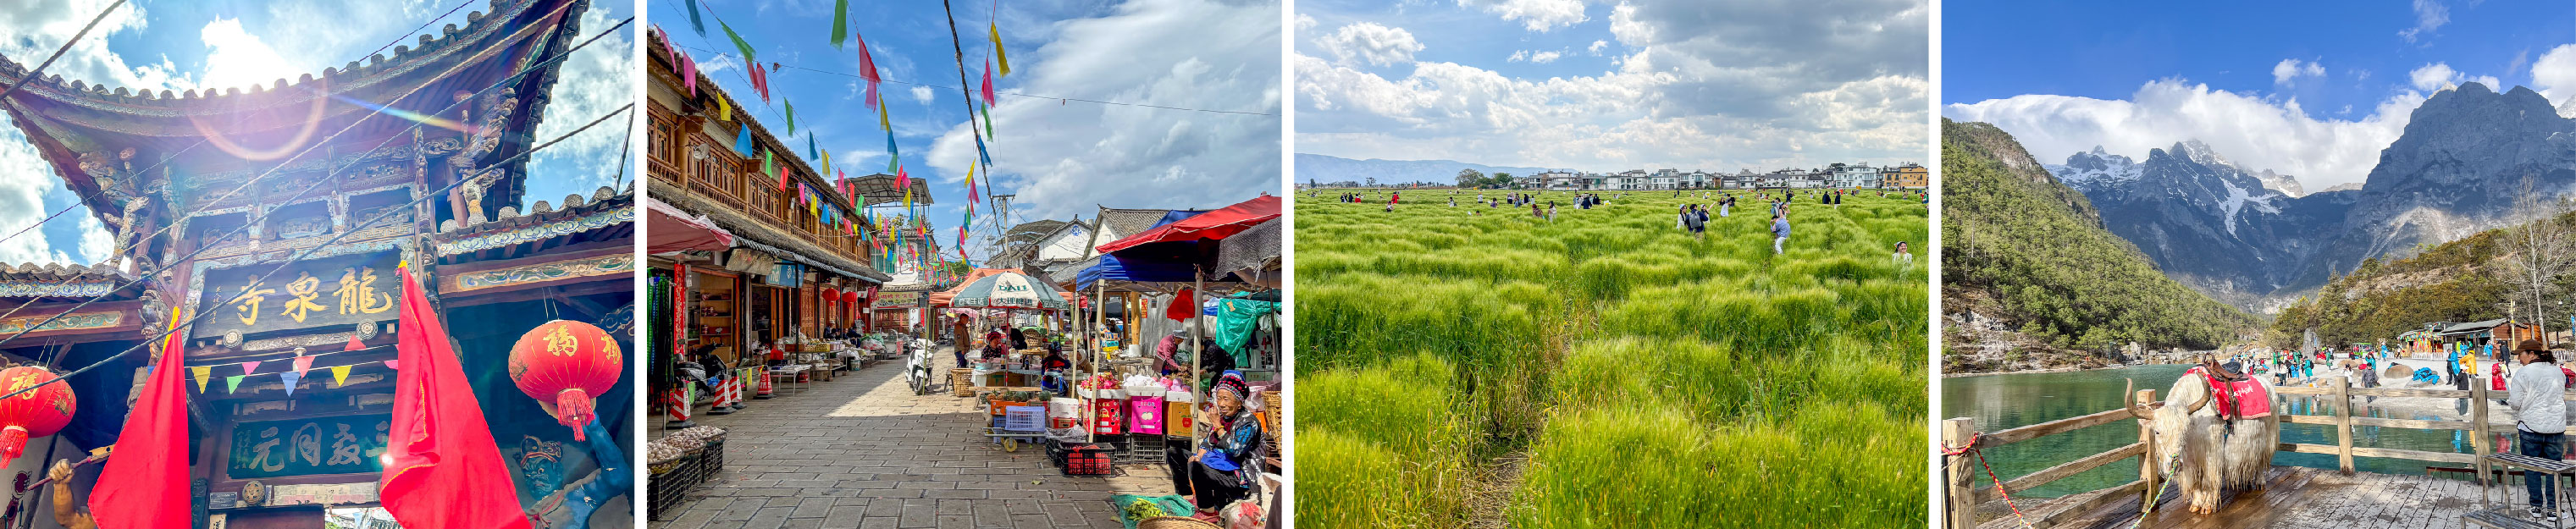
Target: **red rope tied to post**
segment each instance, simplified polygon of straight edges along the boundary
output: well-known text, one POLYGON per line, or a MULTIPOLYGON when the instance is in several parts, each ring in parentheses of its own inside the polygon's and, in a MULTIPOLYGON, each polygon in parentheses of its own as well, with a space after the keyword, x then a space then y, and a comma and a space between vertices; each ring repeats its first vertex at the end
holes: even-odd
POLYGON ((1999 497, 2003 499, 2007 506, 2013 513, 2016 520, 2026 529, 2035 529, 2004 487, 2002 481, 1995 473, 1977 445, 1983 436, 1983 432, 1973 433, 1970 439, 1962 446, 1950 446, 1944 443, 1943 450, 1944 457, 1956 457, 1964 455, 1973 455, 1992 483, 1999 497))

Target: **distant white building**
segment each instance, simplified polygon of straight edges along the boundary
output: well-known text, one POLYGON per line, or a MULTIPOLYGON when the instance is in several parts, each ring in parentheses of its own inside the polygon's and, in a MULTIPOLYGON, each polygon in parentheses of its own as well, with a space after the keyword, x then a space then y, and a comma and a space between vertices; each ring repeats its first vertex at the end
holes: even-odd
POLYGON ((1533 176, 1534 179, 1540 182, 1544 189, 1554 191, 1579 191, 1585 188, 1583 179, 1577 174, 1570 171, 1548 171, 1533 176))
POLYGON ((1829 178, 1829 186, 1839 188, 1876 188, 1881 186, 1882 177, 1880 169, 1864 165, 1847 165, 1837 164, 1831 170, 1829 178))

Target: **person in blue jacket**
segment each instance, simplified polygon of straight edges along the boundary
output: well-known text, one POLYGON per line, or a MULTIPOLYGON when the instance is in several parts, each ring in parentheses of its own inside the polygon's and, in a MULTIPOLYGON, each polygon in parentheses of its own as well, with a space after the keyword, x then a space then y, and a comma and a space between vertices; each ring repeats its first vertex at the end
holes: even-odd
POLYGON ((1775 255, 1782 253, 1784 244, 1791 232, 1791 227, 1785 216, 1775 213, 1773 219, 1771 230, 1775 238, 1774 247, 1775 255))

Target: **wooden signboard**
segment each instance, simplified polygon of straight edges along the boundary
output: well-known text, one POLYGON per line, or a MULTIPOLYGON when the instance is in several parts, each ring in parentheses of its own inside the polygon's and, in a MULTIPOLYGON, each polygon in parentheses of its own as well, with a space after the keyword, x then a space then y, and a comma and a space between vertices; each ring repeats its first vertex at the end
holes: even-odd
POLYGON ((246 334, 282 330, 329 327, 344 328, 356 323, 392 320, 398 317, 399 276, 395 268, 399 262, 399 252, 380 252, 300 261, 270 275, 275 263, 258 263, 206 272, 198 312, 215 314, 195 325, 192 337, 205 338, 236 331, 246 334))
POLYGON ((382 466, 379 457, 385 452, 390 424, 390 414, 340 416, 237 423, 233 428, 227 475, 232 480, 289 476, 381 472, 382 466))

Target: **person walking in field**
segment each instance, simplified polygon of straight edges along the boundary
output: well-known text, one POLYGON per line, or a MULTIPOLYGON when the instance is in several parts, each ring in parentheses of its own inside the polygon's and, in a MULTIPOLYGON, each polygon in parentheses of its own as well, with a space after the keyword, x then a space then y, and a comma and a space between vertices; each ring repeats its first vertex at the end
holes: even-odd
POLYGON ((1791 226, 1784 215, 1774 214, 1771 230, 1775 238, 1774 247, 1775 255, 1783 253, 1785 243, 1791 232, 1791 226))
POLYGON ((1545 217, 1548 222, 1552 223, 1556 215, 1557 205, 1553 200, 1548 203, 1545 217))
POLYGON ((1677 207, 1676 228, 1677 231, 1688 229, 1690 213, 1690 206, 1686 204, 1677 207))
POLYGON ((1700 240, 1705 240, 1705 218, 1696 213, 1696 206, 1686 206, 1681 214, 1682 220, 1690 234, 1700 240))
POLYGON ((1909 251, 1908 243, 1901 241, 1895 244, 1894 260, 1899 263, 1900 267, 1910 267, 1914 261, 1914 257, 1909 251))
MULTIPOLYGON (((2563 455, 2562 442, 2567 425, 2564 398, 2567 381, 2564 373, 2555 365, 2553 353, 2537 340, 2522 340, 2516 348, 2515 359, 2522 365, 2514 371, 2506 403, 2515 413, 2518 438, 2515 446, 2520 454, 2552 461, 2560 460, 2563 455)), ((2556 504, 2555 476, 2544 476, 2538 473, 2526 473, 2528 511, 2534 519, 2554 524, 2559 521, 2556 504)))

